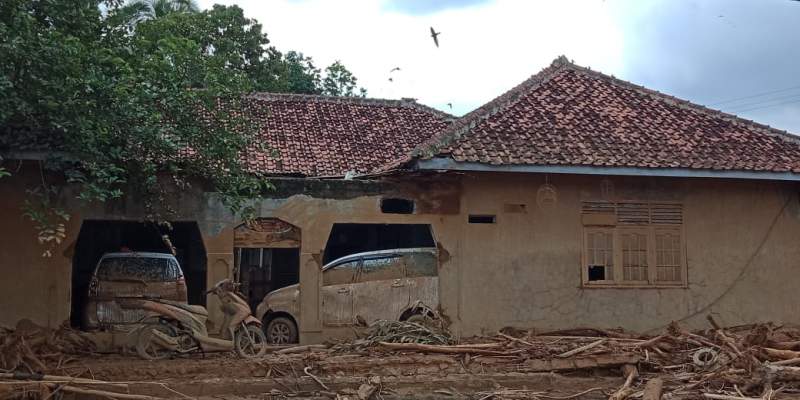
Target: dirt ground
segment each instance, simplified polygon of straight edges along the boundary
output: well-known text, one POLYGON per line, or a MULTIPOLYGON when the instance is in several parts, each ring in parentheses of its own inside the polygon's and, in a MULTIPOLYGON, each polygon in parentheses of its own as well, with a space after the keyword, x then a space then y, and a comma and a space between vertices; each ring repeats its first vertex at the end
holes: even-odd
POLYGON ((136 400, 173 399, 271 399, 290 398, 375 400, 390 399, 527 399, 560 400, 572 399, 647 400, 669 399, 773 400, 800 399, 800 329, 767 323, 721 329, 710 317, 711 329, 691 333, 674 323, 661 335, 645 336, 617 330, 602 330, 586 328, 548 332, 505 330, 489 336, 455 340, 443 331, 408 322, 385 321, 371 325, 359 339, 320 345, 269 348, 267 355, 247 360, 230 354, 191 354, 158 361, 142 360, 132 354, 98 355, 84 335, 65 327, 55 331, 32 327, 19 327, 0 336, 0 399, 41 399, 102 398, 136 400))
POLYGON ((129 385, 130 393, 166 398, 250 399, 307 398, 344 398, 359 399, 359 389, 364 385, 377 387, 373 398, 451 398, 455 399, 506 398, 563 398, 591 389, 587 394, 573 398, 584 399, 604 399, 621 385, 624 379, 619 371, 613 370, 582 371, 562 374, 546 372, 530 372, 519 366, 478 359, 464 361, 466 356, 458 357, 430 354, 335 354, 309 352, 295 355, 269 355, 256 360, 244 360, 231 354, 193 355, 169 360, 147 361, 131 356, 115 355, 84 357, 70 361, 70 366, 63 369, 63 374, 129 385))

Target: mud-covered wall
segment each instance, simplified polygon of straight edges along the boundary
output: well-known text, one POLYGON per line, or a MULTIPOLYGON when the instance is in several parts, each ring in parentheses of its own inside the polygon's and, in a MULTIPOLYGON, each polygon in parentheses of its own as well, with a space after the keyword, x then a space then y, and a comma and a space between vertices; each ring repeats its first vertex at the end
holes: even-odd
MULTIPOLYGON (((42 257, 46 248, 38 243, 36 231, 32 222, 23 216, 22 207, 26 196, 24 188, 26 182, 40 182, 41 178, 38 173, 38 169, 24 168, 20 165, 6 163, 6 168, 12 169, 13 176, 0 178, 0 275, 0 326, 13 327, 19 319, 27 318, 40 325, 56 327, 69 318, 71 290, 71 249, 69 240, 54 248, 51 257, 42 257)), ((80 224, 79 220, 72 219, 65 224, 67 236, 75 238, 80 224)))
POLYGON ((582 326, 603 327, 623 327, 640 331, 657 330, 675 319, 696 327, 706 327, 705 316, 711 312, 726 326, 767 320, 800 323, 800 317, 795 311, 796 289, 800 283, 800 206, 797 186, 793 183, 696 179, 638 178, 609 177, 604 184, 602 176, 486 174, 466 175, 462 184, 461 214, 456 222, 450 221, 438 233, 447 232, 443 245, 451 251, 451 261, 442 266, 442 302, 457 331, 464 335, 492 332, 506 326, 548 329, 582 326), (581 201, 600 200, 609 196, 617 200, 675 201, 683 204, 686 263, 688 268, 688 286, 673 288, 583 288, 581 278, 581 252, 582 240, 581 201), (467 214, 493 214, 497 216, 497 224, 467 224, 467 214), (555 201, 538 205, 539 190, 547 182, 555 188, 555 201))
MULTIPOLYGON (((430 223, 441 250, 440 289, 442 309, 457 334, 466 335, 491 332, 506 326, 547 329, 579 326, 622 327, 642 331, 657 329, 675 319, 701 328, 706 314, 715 312, 719 321, 729 325, 767 320, 800 323, 794 308, 795 289, 800 283, 800 246, 800 205, 797 186, 791 183, 697 179, 635 178, 586 176, 483 174, 446 174, 389 179, 378 182, 299 180, 275 181, 277 188, 257 202, 258 216, 278 218, 300 228, 301 341, 308 343, 321 340, 331 333, 323 328, 318 317, 321 304, 319 294, 322 253, 333 223, 430 223), (685 245, 689 284, 676 288, 584 288, 581 281, 581 201, 602 199, 610 196, 617 200, 675 201, 683 205, 685 245), (413 199, 417 206, 415 215, 385 214, 380 211, 380 199, 385 196, 413 199), (468 224, 468 214, 496 215, 495 224, 468 224), (542 202, 539 190, 545 182, 553 186, 556 195, 542 202)), ((12 326, 22 317, 43 325, 56 326, 69 319, 72 252, 83 219, 141 219, 137 199, 127 199, 107 205, 87 205, 74 200, 74 193, 61 194, 73 218, 67 224, 67 240, 48 258, 43 258, 32 224, 20 214, 25 189, 41 179, 37 168, 24 168, 13 176, 0 179, 0 274, 0 325, 12 326)), ((212 193, 182 193, 181 220, 198 221, 207 254, 207 284, 233 276, 233 229, 242 222, 226 212, 212 193)), ((218 313, 217 304, 209 298, 209 312, 218 313)))

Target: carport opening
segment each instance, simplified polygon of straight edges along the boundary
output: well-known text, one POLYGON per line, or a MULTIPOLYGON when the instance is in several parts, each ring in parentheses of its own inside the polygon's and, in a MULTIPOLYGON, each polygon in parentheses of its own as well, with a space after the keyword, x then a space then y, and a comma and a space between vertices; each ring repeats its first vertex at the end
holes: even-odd
POLYGON ((176 252, 175 255, 183 271, 188 293, 189 304, 205 305, 206 275, 207 262, 206 253, 199 228, 196 222, 171 222, 172 229, 150 223, 128 221, 86 220, 82 224, 75 248, 72 270, 71 316, 70 320, 72 327, 81 327, 83 308, 86 304, 89 285, 95 267, 103 254, 125 250, 144 252, 171 253, 170 249, 162 239, 162 235, 167 234, 176 252))
POLYGON ((435 247, 435 242, 430 224, 370 224, 338 223, 333 226, 326 245, 323 260, 324 264, 344 256, 362 252, 400 248, 435 247))

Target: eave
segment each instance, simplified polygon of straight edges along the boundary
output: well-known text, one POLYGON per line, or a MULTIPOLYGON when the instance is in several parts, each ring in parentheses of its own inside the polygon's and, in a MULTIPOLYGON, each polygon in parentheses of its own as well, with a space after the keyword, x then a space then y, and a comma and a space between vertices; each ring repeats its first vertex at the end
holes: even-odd
POLYGON ((436 157, 436 158, 416 160, 414 167, 419 170, 444 170, 478 172, 544 173, 555 174, 599 175, 620 176, 646 176, 684 178, 744 179, 751 180, 800 181, 800 174, 789 172, 752 171, 730 170, 720 170, 677 168, 649 168, 627 167, 581 166, 557 165, 497 165, 472 162, 459 162, 447 157, 436 157))

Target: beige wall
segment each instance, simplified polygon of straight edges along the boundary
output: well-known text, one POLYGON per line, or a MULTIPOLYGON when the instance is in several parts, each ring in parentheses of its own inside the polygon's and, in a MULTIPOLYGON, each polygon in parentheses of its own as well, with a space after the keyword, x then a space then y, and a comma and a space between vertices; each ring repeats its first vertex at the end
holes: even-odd
POLYGON ((537 189, 546 182, 542 175, 479 174, 465 177, 457 240, 444 246, 458 248, 450 265, 443 266, 442 291, 446 313, 454 319, 457 330, 466 335, 495 331, 505 326, 530 327, 545 329, 586 326, 611 328, 620 326, 639 331, 659 329, 674 319, 696 327, 706 327, 705 316, 713 312, 721 322, 731 325, 767 320, 800 323, 800 318, 794 310, 796 288, 800 282, 800 265, 798 192, 794 184, 693 179, 633 178, 611 177, 616 200, 678 201, 683 204, 688 283, 685 288, 639 289, 581 288, 581 236, 580 201, 601 199, 601 177, 552 175, 546 179, 557 189, 558 199, 552 208, 537 207, 537 189), (468 213, 497 214, 497 225, 470 225, 465 223, 468 213), (527 204, 527 214, 510 214, 502 211, 505 203, 527 204))
POLYGON ((22 170, 11 177, 0 178, 0 275, 0 326, 13 327, 19 319, 27 318, 40 325, 56 327, 69 318, 71 295, 71 269, 72 245, 79 229, 79 218, 74 218, 66 224, 68 238, 66 242, 56 247, 51 257, 42 257, 45 247, 39 245, 33 223, 22 215, 22 207, 25 196, 25 191, 19 189, 24 181, 39 181, 39 177, 35 170, 29 168, 22 170))
MULTIPOLYGON (((688 286, 680 288, 654 289, 614 289, 582 288, 580 201, 601 199, 601 176, 482 174, 458 175, 459 184, 436 184, 437 178, 395 184, 395 193, 418 200, 422 206, 418 215, 390 215, 379 212, 380 195, 351 195, 338 199, 293 195, 283 199, 265 199, 260 202, 260 216, 279 218, 301 229, 300 275, 302 312, 300 327, 303 342, 315 342, 326 336, 319 321, 319 261, 333 223, 429 223, 448 260, 440 266, 441 305, 455 332, 464 336, 494 331, 506 326, 546 329, 581 326, 622 327, 642 331, 657 329, 676 319, 697 327, 705 327, 705 315, 712 311, 722 323, 730 325, 767 320, 800 323, 800 318, 793 310, 796 289, 800 284, 798 239, 800 235, 800 210, 796 185, 790 183, 696 179, 637 178, 610 177, 617 200, 677 201, 683 204, 688 286), (557 189, 557 201, 551 206, 539 207, 536 192, 546 181, 557 189), (496 214, 497 224, 467 224, 467 214, 496 214), (525 213, 508 212, 507 204, 525 204, 525 213)), ((44 325, 56 326, 69 317, 71 258, 69 244, 76 240, 81 215, 103 216, 99 211, 88 212, 79 207, 69 225, 67 242, 51 258, 43 259, 30 223, 20 216, 19 207, 24 197, 19 185, 24 175, 0 179, 0 216, 3 222, 0 232, 0 308, 0 324, 9 326, 24 316, 44 325)), ((208 257, 208 284, 230 275, 233 264, 233 228, 240 223, 225 213, 211 197, 205 196, 186 218, 200 222, 208 257)), ((208 303, 214 313, 215 303, 208 303)))

